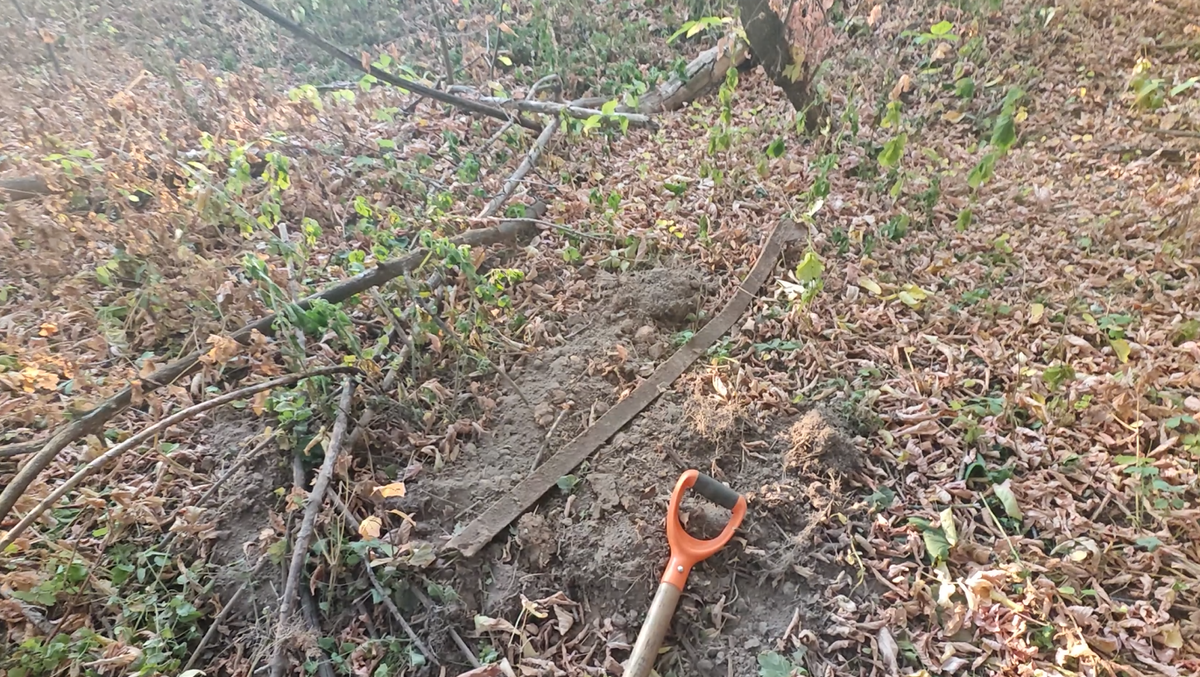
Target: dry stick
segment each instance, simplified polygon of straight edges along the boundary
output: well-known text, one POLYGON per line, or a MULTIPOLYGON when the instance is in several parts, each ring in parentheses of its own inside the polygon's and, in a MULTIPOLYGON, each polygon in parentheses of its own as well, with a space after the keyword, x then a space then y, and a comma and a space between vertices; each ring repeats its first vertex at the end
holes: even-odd
POLYGON ((547 144, 560 124, 560 119, 555 116, 539 135, 530 151, 515 171, 506 182, 500 193, 490 201, 483 211, 479 215, 479 217, 489 217, 494 215, 511 197, 523 178, 536 164, 547 144))
POLYGON ((444 22, 442 15, 440 6, 441 0, 433 0, 432 4, 436 28, 438 33, 441 55, 443 59, 446 71, 446 80, 448 86, 454 86, 454 69, 449 50, 448 42, 445 35, 444 22))
POLYGON ((326 491, 332 479, 334 469, 342 448, 348 423, 354 388, 354 379, 348 375, 344 380, 336 419, 324 460, 306 502, 304 516, 296 536, 277 621, 270 673, 273 677, 281 677, 285 668, 285 654, 283 638, 283 631, 291 616, 304 566, 315 527, 316 518, 320 513, 326 491))
POLYGON ((473 556, 563 477, 582 462, 651 403, 701 355, 734 325, 739 317, 750 305, 757 291, 771 274, 786 242, 798 235, 796 227, 789 221, 782 221, 772 231, 751 271, 726 306, 682 347, 662 364, 627 397, 608 410, 600 419, 535 470, 446 543, 444 550, 456 549, 467 557, 473 556))
MULTIPOLYGON (((510 114, 494 106, 456 96, 386 72, 374 66, 363 67, 362 61, 303 28, 272 9, 265 6, 254 0, 239 0, 244 4, 300 38, 320 48, 329 54, 353 67, 392 85, 415 92, 434 100, 452 105, 468 111, 505 121, 512 119, 510 114)), ((519 118, 517 123, 531 130, 538 131, 542 129, 541 125, 527 119, 519 118)))
POLYGON ((115 458, 157 435, 167 428, 219 406, 245 398, 259 392, 282 386, 287 386, 306 378, 358 371, 354 367, 339 366, 317 369, 309 372, 289 375, 236 390, 181 410, 149 426, 120 444, 113 447, 81 468, 62 485, 43 500, 0 540, 0 551, 4 550, 42 514, 89 476, 115 458))
POLYGON ((248 578, 236 590, 228 602, 217 615, 185 665, 183 673, 192 668, 204 650, 216 635, 219 625, 231 612, 236 606, 257 574, 271 558, 262 556, 249 574, 248 578))
MULTIPOLYGON (((106 423, 130 404, 133 392, 132 387, 126 387, 100 405, 61 429, 47 440, 41 450, 24 465, 10 483, 0 494, 0 524, 7 517, 13 506, 37 477, 66 446, 88 435, 99 432, 106 423)), ((297 303, 294 309, 305 310, 316 300, 337 303, 391 280, 422 265, 429 255, 427 249, 417 249, 405 256, 383 262, 376 267, 297 303)), ((455 245, 483 246, 523 238, 531 238, 539 231, 532 221, 514 219, 490 228, 470 231, 450 240, 455 245)), ((157 370, 149 376, 140 379, 141 393, 147 394, 189 373, 197 364, 204 351, 195 351, 157 370)), ((276 315, 270 314, 238 330, 231 337, 244 344, 248 343, 253 333, 272 334, 276 315)), ((545 205, 538 201, 529 210, 531 217, 538 218, 545 212, 545 205)))
POLYGON ((616 111, 609 113, 605 113, 601 110, 563 103, 546 101, 520 100, 501 98, 488 97, 481 100, 497 105, 502 108, 513 108, 519 111, 552 115, 565 113, 571 117, 579 119, 586 119, 597 116, 603 119, 621 119, 628 120, 630 126, 641 127, 649 127, 654 125, 651 120, 646 114, 616 111))
POLYGON ((21 455, 35 451, 45 443, 44 439, 39 441, 31 441, 8 444, 0 447, 0 458, 6 458, 21 455))
POLYGON ((1200 139, 1200 131, 1180 130, 1157 128, 1149 128, 1144 131, 1154 134, 1187 138, 1195 138, 1200 139))
MULTIPOLYGON (((320 621, 317 606, 311 594, 306 586, 299 586, 302 613, 308 626, 319 634, 320 630, 320 621)), ((317 669, 319 677, 336 677, 327 652, 320 648, 320 659, 317 663, 317 669)))
MULTIPOLYGON (((395 619, 420 653, 427 658, 435 665, 440 665, 438 658, 423 642, 408 623, 374 573, 369 561, 364 561, 363 565, 376 592, 395 619)), ((361 522, 354 515, 343 501, 335 494, 330 494, 331 502, 342 515, 347 524, 353 531, 358 532, 361 522)))

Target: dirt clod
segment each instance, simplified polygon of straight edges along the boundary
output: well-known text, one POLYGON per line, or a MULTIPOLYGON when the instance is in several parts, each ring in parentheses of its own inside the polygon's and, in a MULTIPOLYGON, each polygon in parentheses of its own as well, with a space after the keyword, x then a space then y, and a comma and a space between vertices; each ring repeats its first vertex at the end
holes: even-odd
POLYGON ((783 469, 788 474, 811 474, 820 466, 834 471, 839 475, 845 475, 858 470, 862 465, 861 454, 848 440, 839 422, 821 408, 814 408, 803 415, 790 429, 790 449, 784 454, 783 469))

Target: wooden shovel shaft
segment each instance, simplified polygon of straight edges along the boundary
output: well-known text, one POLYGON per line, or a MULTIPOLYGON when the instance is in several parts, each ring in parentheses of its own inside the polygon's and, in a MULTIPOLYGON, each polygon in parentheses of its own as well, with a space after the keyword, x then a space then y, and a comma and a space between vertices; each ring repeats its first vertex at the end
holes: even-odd
POLYGON ((668 630, 678 602, 682 594, 681 589, 670 583, 663 582, 659 586, 640 631, 624 672, 624 677, 648 677, 658 656, 658 651, 668 630))

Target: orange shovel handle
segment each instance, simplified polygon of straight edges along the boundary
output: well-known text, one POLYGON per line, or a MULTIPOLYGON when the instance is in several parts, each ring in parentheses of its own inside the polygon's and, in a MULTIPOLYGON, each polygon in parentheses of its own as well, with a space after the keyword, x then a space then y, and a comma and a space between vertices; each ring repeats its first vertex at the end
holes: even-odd
POLYGON ((666 523, 667 535, 671 554, 661 581, 682 590, 690 571, 696 564, 713 555, 726 545, 742 522, 747 509, 746 499, 724 484, 694 469, 689 469, 681 475, 670 497, 666 523), (731 510, 730 520, 718 536, 709 540, 697 539, 688 534, 679 520, 679 512, 684 492, 690 488, 716 504, 731 510))

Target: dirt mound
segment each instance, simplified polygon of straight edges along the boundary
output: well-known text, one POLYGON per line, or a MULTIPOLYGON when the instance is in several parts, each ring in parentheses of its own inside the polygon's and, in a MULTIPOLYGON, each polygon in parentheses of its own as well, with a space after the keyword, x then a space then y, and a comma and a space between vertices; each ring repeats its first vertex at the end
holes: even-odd
MULTIPOLYGON (((748 497, 749 512, 735 542, 695 569, 674 622, 677 674, 755 674, 759 654, 786 640, 795 619, 817 624, 825 614, 812 600, 838 576, 831 557, 813 550, 814 535, 841 498, 841 484, 824 470, 834 458, 855 459, 858 454, 834 421, 816 410, 766 422, 753 421, 735 405, 667 391, 513 526, 510 540, 489 545, 475 560, 460 562, 453 584, 466 612, 508 617, 520 613, 520 594, 531 600, 561 592, 584 606, 593 621, 610 630, 609 649, 633 641, 669 554, 663 524, 670 492, 681 471, 692 466, 721 479, 748 497)), ((597 315, 573 319, 576 334, 566 343, 540 353, 513 374, 530 407, 514 394, 503 397, 488 435, 444 467, 443 471, 412 486, 410 499, 434 510, 421 514, 446 536, 527 475, 537 453, 550 454, 582 430, 640 375, 647 375, 654 365, 649 346, 669 348, 664 337, 641 322, 670 324, 684 321, 701 306, 703 286, 698 276, 670 268, 617 277, 599 273, 595 286, 597 315)), ((717 534, 728 520, 728 511, 689 498, 680 516, 692 534, 706 538, 717 534)))
POLYGON ((637 319, 654 321, 668 327, 677 327, 687 322, 700 308, 706 289, 702 276, 695 269, 663 267, 633 273, 624 277, 612 303, 613 308, 627 312, 637 319))

